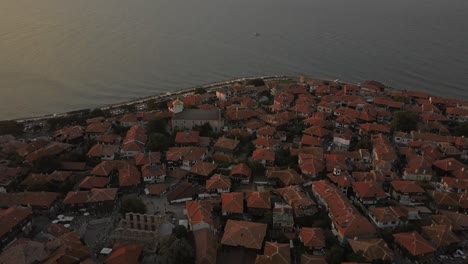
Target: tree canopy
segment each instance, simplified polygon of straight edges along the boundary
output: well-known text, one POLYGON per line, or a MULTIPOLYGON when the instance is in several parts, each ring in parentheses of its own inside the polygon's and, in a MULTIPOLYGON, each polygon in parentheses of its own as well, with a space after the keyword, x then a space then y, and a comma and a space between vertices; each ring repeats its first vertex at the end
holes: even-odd
POLYGON ((166 151, 172 144, 172 139, 169 137, 161 133, 153 133, 149 135, 148 140, 146 146, 149 151, 166 151))
POLYGON ((462 123, 457 123, 456 127, 454 129, 454 134, 457 136, 461 136, 468 137, 468 122, 460 122, 462 123))
POLYGON ((38 173, 50 173, 60 168, 61 164, 60 160, 56 157, 50 156, 43 156, 33 161, 33 172, 38 173))
POLYGON ((168 135, 167 126, 167 124, 165 120, 159 117, 153 117, 148 123, 147 128, 147 132, 148 134, 157 133, 162 133, 160 134, 168 135))
POLYGON ((18 123, 15 121, 0 121, 0 135, 5 135, 9 134, 14 135, 19 135, 22 133, 23 129, 23 128, 22 124, 18 123))
POLYGON ((256 87, 260 86, 264 86, 265 84, 265 82, 261 79, 251 79, 253 80, 248 80, 246 83, 246 85, 252 85, 256 87))
POLYGON ((206 89, 202 87, 199 87, 195 89, 194 92, 196 94, 204 94, 208 91, 206 89))
POLYGON ((419 115, 417 113, 411 112, 407 112, 401 111, 403 112, 395 112, 393 115, 392 124, 391 122, 391 127, 393 131, 400 131, 409 132, 417 129, 417 124, 419 119, 419 115))
POLYGON ((131 197, 123 200, 122 205, 121 203, 120 213, 123 215, 130 212, 135 213, 145 214, 147 210, 146 206, 142 200, 140 198, 136 197, 131 197))

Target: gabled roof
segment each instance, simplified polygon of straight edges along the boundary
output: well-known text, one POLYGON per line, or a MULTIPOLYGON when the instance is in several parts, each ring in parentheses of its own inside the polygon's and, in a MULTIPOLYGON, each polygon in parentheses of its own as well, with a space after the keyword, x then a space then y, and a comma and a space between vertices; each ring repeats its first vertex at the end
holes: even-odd
POLYGON ((392 251, 388 246, 384 240, 376 238, 374 239, 349 239, 348 241, 353 251, 356 253, 360 252, 364 258, 368 261, 380 260, 387 261, 393 261, 394 255, 392 251))
POLYGON ((136 264, 140 263, 139 259, 141 254, 142 254, 144 246, 143 245, 129 244, 124 244, 116 243, 113 247, 111 255, 107 257, 104 261, 105 264, 136 264))
POLYGON ((214 220, 212 214, 213 204, 212 202, 208 200, 204 200, 200 201, 196 200, 198 201, 186 201, 187 216, 192 226, 202 223, 206 223, 211 226, 214 226, 214 220))
POLYGON ((425 239, 418 233, 414 231, 415 232, 400 233, 392 234, 396 242, 407 250, 411 255, 416 256, 432 253, 437 250, 425 239))
POLYGON ((220 137, 216 142, 214 146, 214 147, 219 148, 227 149, 231 150, 235 150, 239 144, 240 142, 239 140, 226 138, 224 137, 220 137))
POLYGON ((244 163, 239 163, 241 164, 234 165, 231 169, 230 175, 238 174, 248 176, 246 177, 250 177, 252 172, 249 166, 244 163))
POLYGON ((266 172, 266 177, 269 178, 274 178, 278 179, 286 186, 305 183, 305 181, 300 174, 295 171, 295 170, 290 168, 286 169, 274 168, 269 168, 266 172))
POLYGON ((221 199, 222 201, 222 211, 228 213, 237 213, 242 214, 244 210, 244 202, 243 204, 244 199, 243 198, 244 196, 242 192, 232 192, 230 193, 222 193, 221 199))
POLYGON ((63 204, 76 204, 91 203, 95 203, 107 201, 115 201, 117 194, 118 188, 109 188, 101 189, 95 188, 88 191, 72 191, 68 193, 63 201, 63 204))
POLYGON ((202 176, 207 177, 214 172, 217 168, 217 164, 206 162, 199 161, 194 165, 192 167, 190 171, 191 173, 202 176))
POLYGON ((434 166, 446 172, 451 172, 461 168, 464 167, 463 163, 462 163, 457 160, 453 158, 448 158, 446 159, 438 160, 432 164, 434 166))
POLYGON ((28 206, 33 206, 50 208, 57 199, 60 194, 53 192, 18 192, 16 193, 0 193, 0 207, 23 206, 30 207, 28 206))
POLYGON ((274 242, 266 242, 265 244, 264 251, 264 255, 257 255, 256 259, 255 264, 289 264, 291 263, 291 259, 290 250, 289 244, 282 244, 274 242))
POLYGON ((119 186, 121 187, 132 186, 137 185, 141 183, 141 176, 140 171, 134 166, 130 166, 130 165, 119 169, 119 186))
POLYGON ((266 224, 251 222, 243 221, 239 221, 228 219, 221 242, 223 245, 236 246, 240 246, 253 249, 261 249, 262 247, 264 238, 266 234, 267 226, 266 224))
POLYGON ((246 192, 247 207, 250 208, 271 209, 271 195, 269 191, 253 191, 251 192, 246 192))
POLYGON ((383 199, 387 197, 387 195, 381 186, 374 182, 352 182, 352 186, 358 197, 363 199, 374 198, 378 198, 383 199))
POLYGON ((301 257, 301 264, 327 264, 327 261, 326 261, 324 256, 319 256, 306 254, 302 254, 301 257))
POLYGON ((195 247, 196 263, 201 264, 217 264, 217 243, 218 239, 214 233, 208 228, 203 228, 205 229, 200 229, 193 232, 195 247))
POLYGON ((299 235, 305 247, 323 248, 326 247, 325 234, 323 229, 319 228, 312 228, 304 227, 300 229, 299 235))
POLYGON ((156 164, 161 162, 161 152, 150 152, 148 153, 139 153, 136 155, 135 156, 135 165, 138 166, 142 166, 148 164, 156 164))
POLYGON ((18 207, 14 206, 16 207, 11 207, 5 210, 1 210, 0 213, 0 237, 3 237, 15 227, 25 219, 32 215, 32 208, 18 207))
POLYGON ((199 131, 183 131, 181 132, 177 132, 175 139, 175 143, 180 144, 196 144, 198 143, 200 138, 199 131))
POLYGON ((273 150, 267 149, 255 149, 255 150, 252 155, 252 159, 255 161, 264 161, 262 160, 271 161, 275 161, 275 153, 273 150))
POLYGON ((415 181, 414 181, 395 180, 391 182, 391 184, 394 190, 401 193, 423 193, 425 192, 423 188, 415 181))
POLYGON ((461 242, 459 238, 451 231, 451 227, 447 225, 433 225, 429 226, 426 226, 422 227, 422 232, 426 234, 429 238, 432 243, 436 248, 449 246, 453 244, 456 244, 461 242))
POLYGON ((224 175, 216 174, 206 181, 206 188, 207 190, 218 189, 226 189, 231 188, 231 181, 229 177, 224 175))

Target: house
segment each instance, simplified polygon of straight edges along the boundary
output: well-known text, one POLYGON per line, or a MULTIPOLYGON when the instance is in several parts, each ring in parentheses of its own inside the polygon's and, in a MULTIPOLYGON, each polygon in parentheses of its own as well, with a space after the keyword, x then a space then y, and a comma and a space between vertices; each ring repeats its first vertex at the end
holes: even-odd
POLYGON ((377 227, 381 229, 386 228, 392 228, 392 229, 407 223, 409 219, 407 210, 404 207, 391 206, 387 207, 375 207, 369 208, 369 217, 374 223, 377 227))
POLYGON ((212 213, 213 207, 213 202, 209 200, 199 200, 195 201, 186 201, 186 213, 189 223, 189 230, 195 231, 199 230, 206 229, 216 230, 215 219, 212 213))
POLYGON ((205 181, 211 177, 214 173, 218 166, 218 165, 213 162, 213 163, 200 161, 196 163, 191 167, 190 172, 189 179, 201 181, 205 181))
POLYGON ((173 190, 169 192, 166 196, 167 201, 172 204, 175 203, 179 203, 188 201, 192 200, 194 196, 198 196, 198 194, 202 192, 191 183, 186 181, 184 181, 177 185, 176 186, 173 190))
POLYGON ((217 259, 218 239, 214 232, 208 228, 198 229, 200 230, 193 231, 194 242, 195 246, 195 262, 198 264, 217 264, 217 259))
POLYGON ((271 195, 269 191, 247 191, 246 193, 245 191, 246 204, 248 211, 248 213, 254 216, 264 216, 265 212, 271 212, 272 205, 271 202, 271 195))
POLYGON ((76 144, 82 142, 84 138, 85 129, 81 126, 68 126, 54 132, 52 136, 55 140, 56 141, 64 143, 72 144, 76 144))
POLYGON ((158 183, 160 184, 152 184, 146 185, 145 194, 153 196, 160 197, 166 193, 170 187, 170 185, 168 184, 158 183))
POLYGON ((53 213, 58 206, 58 199, 60 194, 53 192, 18 192, 16 193, 0 193, 0 208, 7 208, 17 206, 29 207, 32 208, 34 213, 53 213))
POLYGON ((276 202, 274 203, 273 214, 273 228, 282 230, 284 232, 292 232, 294 229, 294 212, 293 208, 289 205, 285 203, 280 203, 276 202))
POLYGON ((216 97, 217 97, 219 101, 226 101, 230 99, 231 97, 235 95, 235 91, 229 86, 226 86, 222 87, 216 91, 216 97))
POLYGON ((309 197, 308 193, 303 190, 299 185, 294 185, 276 189, 276 190, 289 205, 293 208, 295 217, 301 217, 315 214, 317 211, 316 203, 309 197))
POLYGON ((231 179, 227 176, 222 175, 218 174, 216 174, 206 181, 206 190, 211 193, 216 193, 220 194, 223 193, 230 192, 231 186, 232 186, 231 179))
POLYGON ((300 229, 299 234, 299 238, 302 242, 303 243, 305 248, 311 253, 315 255, 322 255, 325 253, 326 245, 325 233, 323 229, 319 228, 314 228, 304 227, 300 229))
POLYGON ((231 246, 235 247, 239 246, 245 248, 256 249, 258 250, 262 248, 267 229, 267 224, 243 221, 238 221, 229 219, 226 224, 223 235, 221 240, 221 244, 225 246, 231 246))
POLYGON ((2 250, 10 243, 22 234, 28 234, 32 229, 32 209, 30 208, 18 207, 14 206, 9 208, 5 210, 0 210, 0 250, 2 250))
POLYGON ((410 261, 418 261, 418 263, 430 263, 434 258, 434 253, 436 252, 436 248, 433 247, 430 242, 425 239, 417 232, 413 231, 414 232, 399 233, 393 234, 394 240, 398 248, 398 250, 405 254, 410 261))
POLYGON ((432 198, 430 205, 434 211, 443 210, 457 211, 460 209, 461 205, 461 194, 455 193, 446 192, 434 191, 428 191, 429 196, 432 198))
POLYGON ((468 191, 468 179, 460 179, 452 177, 442 177, 441 180, 440 184, 440 188, 442 191, 456 193, 463 193, 467 191, 468 191))
POLYGON ((93 139, 98 137, 107 133, 111 130, 111 126, 112 126, 110 122, 97 122, 95 123, 89 123, 86 128, 85 131, 85 137, 88 139, 93 139))
POLYGON ((167 174, 166 172, 166 168, 165 164, 149 164, 142 166, 141 170, 144 183, 153 183, 155 182, 160 183, 165 182, 167 174))
POLYGON ((32 189, 39 186, 41 191, 45 191, 50 185, 54 188, 59 189, 63 186, 71 181, 74 177, 72 172, 60 171, 55 171, 50 174, 30 174, 21 182, 21 186, 28 190, 32 189))
POLYGON ((176 133, 175 142, 177 145, 182 146, 186 146, 195 145, 199 144, 200 140, 200 138, 199 131, 182 131, 176 133))
POLYGON ((264 254, 262 255, 257 255, 255 262, 255 264, 288 264, 292 263, 291 260, 290 245, 287 243, 283 244, 275 242, 271 242, 267 241, 265 244, 264 250, 264 254))
POLYGON ((94 188, 106 188, 109 186, 110 182, 110 178, 108 177, 86 176, 80 184, 79 187, 80 190, 90 190, 94 188))
POLYGON ((300 263, 303 264, 328 264, 324 256, 319 256, 307 254, 302 254, 300 258, 300 263))
POLYGON ((282 169, 275 167, 271 167, 267 169, 266 173, 266 177, 270 179, 275 179, 277 182, 279 186, 288 186, 293 185, 302 184, 306 182, 305 179, 302 178, 300 174, 295 171, 295 170, 290 168, 286 169, 282 169))
POLYGON ((367 261, 372 262, 376 261, 391 262, 394 260, 394 254, 387 244, 383 239, 379 238, 374 238, 372 239, 349 239, 348 241, 350 246, 354 253, 359 254, 367 261))
MULTIPOLYGON (((141 182, 141 174, 140 172, 135 166, 127 164, 118 169, 118 181, 120 189, 128 191, 135 190, 135 189, 141 182)), ((153 176, 154 175, 150 175, 149 177, 153 176)))
POLYGON ((234 214, 243 214, 244 210, 244 196, 243 192, 232 192, 230 193, 222 193, 221 195, 222 207, 222 211, 223 215, 234 214))
POLYGON ((397 201, 404 205, 423 205, 427 199, 425 190, 415 181, 395 180, 391 182, 391 189, 392 187, 391 196, 397 201))
POLYGON ((243 184, 248 184, 250 181, 251 176, 252 172, 249 166, 244 163, 239 163, 239 164, 232 166, 229 177, 235 182, 239 182, 243 184))
POLYGON ((28 170, 26 168, 16 167, 18 168, 13 168, 0 166, 0 193, 11 191, 19 184, 23 177, 27 174, 28 170))
POLYGON ((323 172, 325 168, 325 166, 323 158, 323 154, 322 153, 322 157, 311 154, 299 153, 298 156, 298 163, 300 168, 303 175, 306 175, 310 177, 315 178, 319 176, 319 174, 323 172))
POLYGON ((121 126, 130 128, 131 127, 137 125, 138 125, 139 121, 138 123, 137 115, 134 113, 128 113, 130 114, 125 114, 120 120, 119 119, 121 126))
POLYGON ((458 237, 452 230, 451 226, 447 225, 432 225, 428 226, 422 226, 422 234, 427 237, 434 247, 440 252, 448 252, 449 253, 460 246, 461 241, 458 237))
POLYGON ((332 232, 338 236, 338 240, 342 243, 344 243, 349 239, 351 239, 355 237, 360 238, 371 238, 375 237, 377 233, 373 225, 363 216, 357 212, 352 211, 332 219, 332 232))
POLYGON ((120 153, 121 153, 122 157, 128 158, 132 158, 139 153, 144 153, 145 151, 145 146, 147 139, 146 133, 146 129, 142 126, 136 125, 137 126, 132 126, 128 131, 124 140, 122 146, 120 153))
POLYGON ((366 207, 373 206, 384 203, 388 196, 385 192, 382 187, 375 182, 352 182, 351 184, 354 191, 355 197, 355 201, 361 205, 366 207))
POLYGON ((80 208, 84 208, 91 211, 102 212, 109 212, 114 209, 117 198, 117 188, 107 188, 103 189, 95 188, 88 191, 72 191, 67 194, 63 201, 64 208, 72 211, 80 208))
POLYGON ((101 160, 114 160, 115 156, 115 154, 119 152, 119 146, 115 145, 108 145, 96 144, 88 151, 87 156, 91 158, 95 158, 101 160))
POLYGON ((214 151, 218 153, 221 153, 225 155, 234 155, 234 154, 238 148, 240 142, 239 140, 222 137, 220 137, 216 142, 214 146, 214 151))
POLYGON ((144 246, 136 244, 127 244, 115 243, 109 256, 104 259, 104 264, 119 264, 123 263, 130 264, 137 264, 141 263, 143 256, 142 254, 144 246))
POLYGON ((260 163, 265 166, 273 166, 275 161, 275 153, 273 150, 269 149, 256 148, 252 155, 252 160, 260 163))
POLYGON ((171 147, 166 153, 166 160, 169 168, 172 169, 182 167, 183 169, 190 170, 193 165, 198 162, 204 160, 208 152, 208 149, 203 147, 171 147))
POLYGON ((150 165, 159 164, 161 163, 161 152, 149 152, 147 153, 139 153, 135 155, 135 165, 138 166, 150 165))

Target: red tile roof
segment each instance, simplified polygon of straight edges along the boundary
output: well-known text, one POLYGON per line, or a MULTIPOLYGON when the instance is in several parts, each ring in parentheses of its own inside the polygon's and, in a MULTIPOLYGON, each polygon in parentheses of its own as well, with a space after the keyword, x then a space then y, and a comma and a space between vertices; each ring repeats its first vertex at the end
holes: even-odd
POLYGON ((244 210, 243 204, 244 198, 244 196, 242 192, 232 192, 230 193, 222 193, 221 199, 222 201, 222 211, 228 213, 237 213, 242 214, 244 210))
POLYGON ((323 229, 319 228, 312 228, 304 227, 300 229, 299 235, 304 245, 304 246, 309 247, 320 248, 324 248, 326 247, 325 234, 323 229))
POLYGON ((354 252, 360 254, 368 261, 380 260, 387 261, 391 261, 394 259, 394 255, 392 251, 383 239, 379 239, 349 239, 348 241, 351 247, 354 252))
POLYGON ((251 192, 246 192, 247 207, 250 208, 271 209, 271 195, 269 191, 253 191, 251 192))
POLYGON ((97 203, 107 201, 115 201, 117 194, 118 188, 106 188, 104 189, 92 189, 89 191, 72 191, 68 193, 63 201, 63 204, 74 204, 93 203, 97 203))
POLYGON ((391 184, 394 190, 401 193, 425 193, 424 189, 415 181, 410 181, 398 180, 394 180, 396 181, 392 181, 391 184))
POLYGON ((203 264, 217 264, 217 243, 218 239, 216 235, 208 228, 203 228, 205 229, 200 229, 193 232, 195 247, 196 263, 203 264))
POLYGON ((57 200, 60 194, 53 192, 19 192, 17 193, 0 193, 0 207, 22 206, 29 207, 29 206, 38 207, 50 208, 57 200))
POLYGON ((199 142, 200 138, 199 131, 185 131, 183 132, 177 132, 175 140, 175 143, 180 144, 196 144, 199 142))
POLYGON ((200 201, 199 200, 195 201, 187 201, 186 204, 187 216, 190 222, 191 226, 193 226, 197 225, 201 223, 205 223, 209 225, 210 226, 214 226, 214 219, 212 215, 213 203, 213 202, 208 200, 204 200, 200 201))
POLYGON ((264 238, 266 234, 267 226, 266 224, 251 222, 243 221, 239 221, 228 219, 221 242, 223 245, 236 246, 240 246, 253 249, 261 249, 262 247, 264 238))
POLYGON ((0 237, 3 237, 2 238, 8 233, 16 226, 24 220, 29 217, 32 216, 32 209, 30 208, 18 207, 11 207, 7 209, 0 211, 0 237))
POLYGON ((249 166, 243 163, 239 163, 241 164, 234 165, 231 169, 230 175, 233 175, 238 174, 248 176, 246 177, 250 178, 252 172, 249 166))
POLYGON ((253 152, 252 157, 252 159, 255 161, 264 161, 262 160, 271 161, 275 161, 275 153, 273 150, 267 149, 257 149, 253 152))
POLYGON ((436 248, 444 247, 448 247, 448 246, 460 243, 461 241, 452 231, 450 226, 446 225, 432 225, 430 226, 426 226, 422 227, 422 232, 427 235, 432 243, 436 248))
POLYGON ((265 244, 264 251, 264 255, 257 255, 256 259, 255 264, 289 264, 291 263, 291 259, 290 250, 289 244, 282 244, 274 242, 266 242, 265 244))
POLYGON ((103 188, 107 187, 110 182, 110 178, 108 177, 102 177, 88 176, 80 183, 79 188, 82 189, 102 188, 103 188))
POLYGON ((131 186, 135 186, 141 183, 141 176, 140 172, 136 167, 132 166, 129 165, 119 169, 119 186, 122 187, 131 186))
POLYGON ((227 189, 231 188, 231 181, 229 177, 224 175, 216 174, 206 181, 206 189, 209 190, 223 189, 227 189))
POLYGON ((217 168, 218 167, 217 164, 206 162, 199 161, 194 165, 193 165, 190 171, 190 173, 206 177, 210 176, 217 168))
POLYGON ((136 264, 140 263, 140 257, 143 251, 144 246, 142 245, 130 244, 124 244, 116 243, 113 247, 111 255, 107 257, 104 261, 105 264, 136 264))
POLYGON ((381 186, 374 182, 354 182, 353 181, 352 186, 358 197, 362 199, 367 199, 371 198, 382 199, 387 198, 387 195, 381 186))
POLYGON ((396 243, 397 243, 406 249, 411 255, 416 256, 432 253, 436 251, 436 248, 435 248, 417 232, 408 232, 406 233, 399 233, 393 234, 396 243))

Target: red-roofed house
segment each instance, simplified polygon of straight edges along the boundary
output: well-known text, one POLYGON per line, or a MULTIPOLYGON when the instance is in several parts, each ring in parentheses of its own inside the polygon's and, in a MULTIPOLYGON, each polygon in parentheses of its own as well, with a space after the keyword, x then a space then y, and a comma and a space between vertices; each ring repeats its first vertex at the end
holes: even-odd
POLYGON ((437 250, 431 244, 418 233, 414 231, 414 232, 403 233, 399 233, 393 234, 393 236, 398 247, 402 249, 407 255, 408 258, 413 261, 417 261, 420 263, 430 263, 434 258, 434 252, 437 250))
POLYGON ((404 205, 423 205, 427 199, 426 193, 424 189, 415 181, 408 181, 396 180, 391 182, 392 191, 391 193, 392 197, 404 205))
POLYGON ((262 248, 264 238, 266 234, 267 228, 266 224, 252 222, 242 221, 238 221, 229 219, 224 230, 223 236, 221 240, 221 244, 227 246, 232 246, 236 247, 239 246, 252 249, 256 249, 258 250, 262 248))
POLYGON ((214 192, 219 194, 229 192, 231 188, 232 182, 231 184, 231 179, 227 176, 225 176, 220 174, 216 174, 206 181, 206 189, 207 191, 212 193, 214 192))
POLYGON ((12 241, 16 239, 22 233, 28 234, 32 229, 32 208, 16 207, 11 207, 5 210, 0 210, 0 249, 2 249, 12 241))
POLYGON ((143 256, 142 254, 144 246, 143 245, 129 244, 123 244, 117 243, 113 246, 111 255, 104 260, 104 264, 137 264, 141 263, 143 256))
POLYGON ((239 182, 243 184, 248 184, 250 181, 251 176, 252 172, 249 166, 243 163, 239 163, 241 164, 234 165, 231 169, 231 171, 229 177, 234 181, 239 182))
POLYGON ((265 166, 270 166, 274 165, 275 159, 275 153, 273 150, 269 149, 263 149, 259 148, 254 151, 252 155, 252 160, 258 162, 259 162, 265 166))
POLYGON ((244 210, 244 194, 241 192, 232 192, 230 193, 222 193, 221 199, 222 201, 222 209, 223 215, 232 214, 242 214, 244 210))
POLYGON ((354 191, 356 201, 363 206, 374 206, 381 203, 386 200, 388 196, 380 185, 375 182, 352 182, 352 187, 354 191))
POLYGON ((315 255, 322 255, 325 253, 324 251, 326 247, 326 243, 325 234, 324 230, 320 228, 312 228, 304 227, 300 229, 299 236, 300 239, 308 250, 310 252, 314 254, 315 255))

